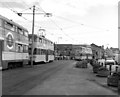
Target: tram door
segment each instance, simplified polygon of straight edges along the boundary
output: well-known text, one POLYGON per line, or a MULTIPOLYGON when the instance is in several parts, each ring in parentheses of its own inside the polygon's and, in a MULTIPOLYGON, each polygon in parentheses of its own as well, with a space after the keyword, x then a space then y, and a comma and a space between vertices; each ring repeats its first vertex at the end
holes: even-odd
POLYGON ((0 40, 0 67, 2 67, 2 40, 0 40))
POLYGON ((48 50, 46 50, 46 63, 48 60, 48 50))

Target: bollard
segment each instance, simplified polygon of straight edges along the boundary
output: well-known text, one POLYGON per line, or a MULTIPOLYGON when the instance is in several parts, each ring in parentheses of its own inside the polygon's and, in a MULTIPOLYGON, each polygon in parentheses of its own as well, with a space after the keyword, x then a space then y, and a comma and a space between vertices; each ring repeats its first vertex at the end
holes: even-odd
POLYGON ((111 75, 112 65, 110 64, 109 68, 110 72, 110 76, 111 75))

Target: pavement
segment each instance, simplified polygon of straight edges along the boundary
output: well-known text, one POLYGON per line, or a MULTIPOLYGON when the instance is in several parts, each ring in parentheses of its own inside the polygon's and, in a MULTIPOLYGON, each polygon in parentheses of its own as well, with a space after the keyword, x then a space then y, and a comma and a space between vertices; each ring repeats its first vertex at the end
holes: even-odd
POLYGON ((92 66, 90 65, 89 64, 89 69, 88 67, 90 75, 92 73, 92 77, 89 79, 87 80, 91 80, 90 81, 95 83, 102 87, 103 87, 112 91, 115 93, 118 93, 117 87, 109 86, 107 84, 107 77, 103 77, 97 76, 97 74, 92 72, 92 66))
POLYGON ((75 66, 76 62, 71 61, 70 64, 63 64, 66 65, 62 70, 55 72, 57 73, 49 77, 49 79, 45 80, 42 84, 38 85, 35 87, 31 89, 23 95, 118 95, 117 92, 114 91, 108 87, 107 86, 106 82, 106 78, 95 77, 97 76, 92 72, 92 68, 90 64, 89 63, 88 68, 85 69, 81 68, 76 68, 75 66))

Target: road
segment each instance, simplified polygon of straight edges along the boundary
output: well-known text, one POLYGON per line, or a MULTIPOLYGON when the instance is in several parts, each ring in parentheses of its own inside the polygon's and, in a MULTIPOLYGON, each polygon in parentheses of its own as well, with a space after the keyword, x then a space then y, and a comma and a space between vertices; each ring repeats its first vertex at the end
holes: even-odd
POLYGON ((102 85, 103 83, 106 84, 105 79, 101 78, 98 78, 92 73, 90 65, 88 69, 85 69, 75 68, 75 65, 76 61, 70 60, 62 60, 58 61, 55 61, 51 63, 36 65, 32 68, 28 67, 15 69, 11 70, 7 70, 2 72, 2 91, 3 95, 117 95, 117 92, 114 91, 106 86, 102 85))

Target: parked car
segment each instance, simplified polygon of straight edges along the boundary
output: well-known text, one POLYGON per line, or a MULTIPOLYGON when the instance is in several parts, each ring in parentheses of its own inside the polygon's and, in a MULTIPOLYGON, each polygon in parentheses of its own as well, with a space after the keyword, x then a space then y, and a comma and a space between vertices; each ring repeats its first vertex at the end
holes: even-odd
POLYGON ((102 66, 106 65, 105 64, 105 59, 98 59, 98 63, 102 66))
POLYGON ((115 72, 113 73, 107 77, 107 85, 110 86, 118 86, 118 83, 120 79, 120 72, 115 72))
POLYGON ((105 59, 105 67, 109 70, 111 70, 111 72, 115 72, 116 71, 116 67, 118 67, 118 66, 115 61, 116 60, 111 59, 107 59, 106 61, 105 59))

